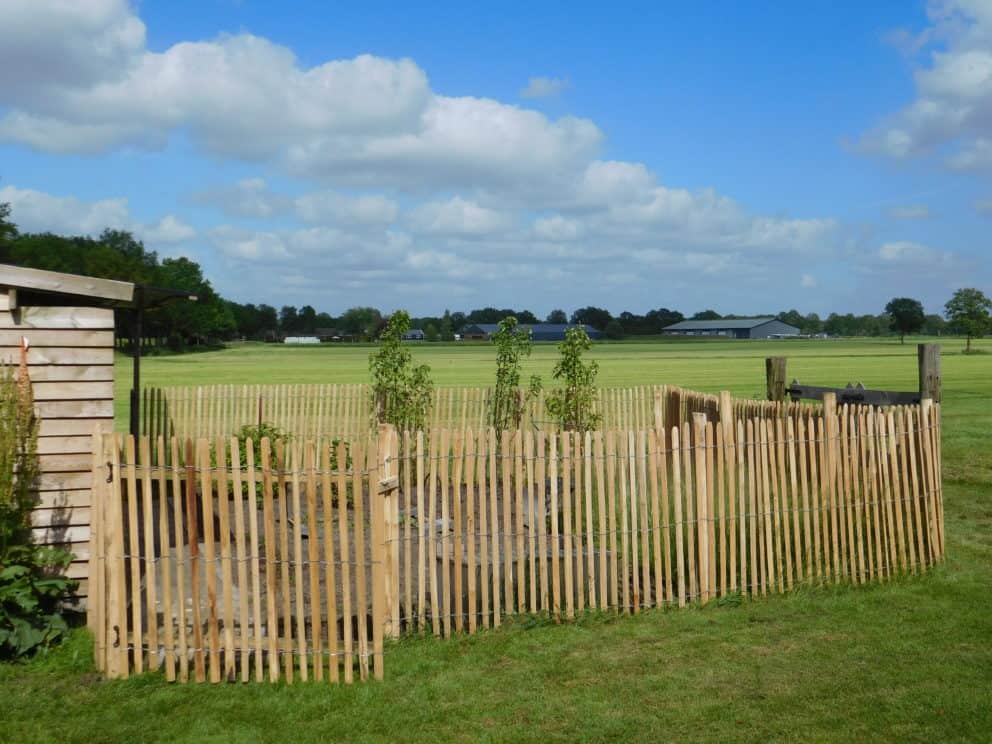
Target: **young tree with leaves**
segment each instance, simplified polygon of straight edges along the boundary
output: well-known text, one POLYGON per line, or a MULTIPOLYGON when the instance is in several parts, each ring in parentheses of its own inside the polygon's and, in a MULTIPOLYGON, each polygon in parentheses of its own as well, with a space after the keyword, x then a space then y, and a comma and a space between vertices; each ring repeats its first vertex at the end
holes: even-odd
POLYGON ((600 415, 595 412, 596 392, 594 385, 599 366, 595 361, 583 362, 582 355, 591 349, 592 343, 585 331, 580 325, 567 329, 565 340, 558 345, 560 357, 553 370, 552 377, 561 382, 562 386, 551 391, 546 402, 548 412, 564 431, 583 431, 594 429, 600 422, 600 415))
POLYGON ((956 291, 952 297, 945 305, 945 314, 952 327, 957 332, 967 336, 966 352, 971 352, 971 341, 973 337, 980 337, 988 333, 992 322, 989 315, 992 308, 992 301, 980 290, 973 288, 963 288, 956 291))
POLYGON ((532 376, 528 392, 525 395, 520 386, 521 360, 530 356, 532 349, 530 331, 519 327, 517 317, 510 315, 499 321, 497 330, 490 338, 497 350, 496 382, 490 402, 489 418, 498 435, 501 431, 519 428, 525 406, 528 400, 540 391, 540 379, 532 376))
POLYGON ((372 380, 372 417, 378 423, 391 423, 401 430, 424 430, 427 424, 433 391, 429 365, 414 365, 411 351, 403 343, 403 338, 410 327, 410 317, 406 311, 401 310, 393 313, 382 332, 380 348, 369 356, 369 364, 372 380))
POLYGON ((905 334, 918 333, 923 326, 925 319, 925 313, 922 305, 918 300, 904 297, 898 297, 890 300, 885 307, 885 313, 890 317, 890 328, 900 334, 901 343, 904 343, 905 334))

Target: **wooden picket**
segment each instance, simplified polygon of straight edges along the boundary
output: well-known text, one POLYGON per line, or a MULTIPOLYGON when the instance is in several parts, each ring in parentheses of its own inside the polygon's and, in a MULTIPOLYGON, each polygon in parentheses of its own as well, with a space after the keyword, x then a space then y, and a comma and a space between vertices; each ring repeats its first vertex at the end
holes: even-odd
POLYGON ((483 395, 448 393, 434 425, 458 418, 458 427, 398 433, 390 425, 341 436, 346 428, 316 429, 306 411, 325 410, 353 422, 363 418, 355 396, 324 386, 279 396, 273 407, 307 435, 287 441, 241 441, 225 430, 224 415, 246 408, 240 400, 200 394, 194 401, 211 435, 194 439, 99 434, 93 462, 94 529, 92 618, 98 666, 111 678, 158 668, 175 681, 332 681, 383 678, 385 641, 410 631, 448 636, 497 626, 513 614, 542 614, 561 622, 586 610, 635 614, 649 608, 702 604, 727 595, 750 597, 789 590, 815 581, 866 583, 922 570, 944 557, 939 403, 889 409, 838 406, 828 393, 822 407, 759 404, 645 388, 603 395, 627 426, 584 432, 531 429, 496 432, 475 415, 483 395), (672 419, 668 405, 677 405, 681 420, 672 419))

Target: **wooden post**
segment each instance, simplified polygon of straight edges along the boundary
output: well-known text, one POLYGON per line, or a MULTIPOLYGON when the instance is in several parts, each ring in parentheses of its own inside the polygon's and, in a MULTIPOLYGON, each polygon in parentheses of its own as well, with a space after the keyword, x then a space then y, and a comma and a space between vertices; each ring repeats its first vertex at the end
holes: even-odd
POLYGON ((785 400, 786 380, 786 371, 787 357, 770 357, 766 359, 766 383, 767 397, 768 401, 781 402, 785 400))
POLYGON ((706 427, 707 417, 705 413, 693 413, 693 439, 696 492, 696 506, 699 566, 699 592, 701 604, 706 604, 711 597, 710 574, 709 526, 710 516, 708 506, 708 484, 706 460, 707 456, 706 441, 706 427))
POLYGON ((662 388, 655 387, 654 392, 654 402, 653 409, 654 427, 657 433, 665 430, 664 411, 664 400, 662 388))
MULTIPOLYGON (((388 637, 396 639, 399 635, 399 587, 398 582, 399 544, 398 499, 399 489, 397 439, 395 427, 390 424, 380 424, 378 432, 378 458, 379 476, 377 489, 379 497, 373 517, 373 530, 381 521, 382 535, 381 562, 373 563, 373 571, 378 566, 379 578, 373 578, 373 602, 381 595, 382 607, 373 609, 374 618, 382 618, 381 623, 377 619, 375 633, 382 633, 384 628, 388 637)), ((381 658, 377 655, 374 660, 378 671, 381 658)), ((379 542, 379 538, 373 535, 373 539, 379 542)))
POLYGON ((918 344, 918 351, 919 387, 920 399, 930 399, 935 403, 941 403, 941 383, 940 344, 918 344))

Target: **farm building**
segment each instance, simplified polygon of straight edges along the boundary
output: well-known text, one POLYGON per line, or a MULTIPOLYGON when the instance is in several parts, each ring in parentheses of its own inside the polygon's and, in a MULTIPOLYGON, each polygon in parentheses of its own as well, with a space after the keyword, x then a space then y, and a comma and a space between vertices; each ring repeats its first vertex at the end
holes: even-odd
POLYGON ((414 328, 409 330, 404 334, 403 339, 410 341, 425 341, 425 333, 422 329, 414 328))
MULTIPOLYGON (((90 501, 92 478, 92 434, 114 429, 114 377, 115 309, 134 309, 134 330, 139 338, 142 311, 186 294, 125 282, 0 264, 0 364, 18 364, 23 344, 27 349, 27 368, 40 424, 38 446, 40 472, 38 505, 33 517, 35 542, 62 545, 76 555, 68 576, 81 580, 77 596, 83 601, 87 593, 87 566, 90 550, 90 501)), ((136 425, 137 410, 132 396, 132 425, 136 425)), ((135 364, 135 386, 140 363, 135 364)))
MULTIPOLYGON (((567 329, 574 326, 571 324, 521 324, 518 328, 530 330, 532 341, 564 341, 567 329)), ((464 339, 487 340, 498 330, 498 324, 471 324, 462 328, 461 335, 464 339)), ((583 327, 590 339, 597 340, 601 337, 601 332, 591 326, 585 325, 583 327)))
POLYGON ((746 319, 703 320, 687 320, 665 327, 662 332, 667 335, 706 336, 721 336, 738 339, 764 339, 780 337, 796 336, 800 335, 800 329, 772 317, 761 317, 746 319))

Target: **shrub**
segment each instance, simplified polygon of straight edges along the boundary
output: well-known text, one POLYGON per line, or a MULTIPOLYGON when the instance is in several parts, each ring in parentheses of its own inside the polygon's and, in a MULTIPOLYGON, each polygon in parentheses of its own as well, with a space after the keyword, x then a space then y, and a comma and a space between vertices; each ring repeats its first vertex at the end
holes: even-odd
POLYGON ((7 367, 0 374, 0 658, 19 658, 59 641, 68 628, 60 610, 63 601, 76 584, 62 575, 72 559, 72 554, 60 549, 33 545, 31 537, 31 511, 37 503, 35 484, 38 474, 37 445, 38 422, 35 417, 29 379, 22 359, 21 373, 17 379, 7 367))
POLYGON ((397 311, 392 315, 382 333, 380 349, 370 354, 369 363, 372 378, 371 391, 372 418, 376 423, 391 423, 401 430, 422 430, 426 427, 433 393, 433 384, 430 378, 430 368, 426 365, 414 365, 411 352, 402 342, 403 336, 410 328, 410 319, 407 311, 397 311))
POLYGON ((565 340, 558 345, 560 357, 553 370, 552 377, 563 383, 561 387, 551 391, 545 403, 549 414, 563 430, 582 431, 593 429, 599 424, 601 417, 595 412, 596 392, 594 385, 599 365, 594 361, 586 363, 582 361, 582 355, 591 348, 591 341, 582 326, 567 328, 565 340))
POLYGON ((499 322, 497 331, 493 334, 491 339, 497 349, 496 383, 489 404, 489 418, 498 435, 504 430, 519 428, 525 406, 530 398, 536 396, 540 389, 540 379, 535 376, 531 378, 529 389, 526 393, 520 388, 520 367, 522 359, 530 356, 532 350, 530 332, 519 328, 517 318, 513 316, 508 316, 499 322))

